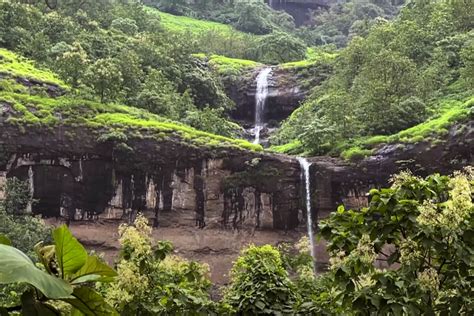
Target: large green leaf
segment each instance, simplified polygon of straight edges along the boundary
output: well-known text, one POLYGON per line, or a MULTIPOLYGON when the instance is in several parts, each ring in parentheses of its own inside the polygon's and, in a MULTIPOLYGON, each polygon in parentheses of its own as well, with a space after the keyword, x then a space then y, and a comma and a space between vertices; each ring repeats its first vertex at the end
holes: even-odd
MULTIPOLYGON (((117 311, 106 302, 102 296, 92 289, 88 287, 83 286, 75 288, 73 293, 74 299, 68 299, 64 300, 72 305, 75 309, 79 311, 85 315, 102 316, 111 315, 118 315, 117 311)), ((81 315, 76 312, 72 315, 81 315)))
POLYGON ((28 257, 21 251, 13 247, 0 244, 0 284, 21 283, 27 283, 33 285, 47 297, 53 299, 68 298, 73 291, 72 287, 64 281, 58 278, 52 276, 38 269, 28 257))
POLYGON ((58 263, 61 273, 62 277, 65 278, 77 272, 85 263, 87 259, 88 254, 84 248, 79 242, 72 234, 69 230, 66 225, 62 225, 53 231, 53 237, 55 242, 56 250, 56 255, 58 263))
POLYGON ((115 277, 117 274, 115 270, 114 270, 95 256, 88 256, 86 262, 77 273, 73 276, 72 283, 75 284, 92 281, 99 281, 99 280, 103 281, 105 276, 107 278, 111 277, 115 277))

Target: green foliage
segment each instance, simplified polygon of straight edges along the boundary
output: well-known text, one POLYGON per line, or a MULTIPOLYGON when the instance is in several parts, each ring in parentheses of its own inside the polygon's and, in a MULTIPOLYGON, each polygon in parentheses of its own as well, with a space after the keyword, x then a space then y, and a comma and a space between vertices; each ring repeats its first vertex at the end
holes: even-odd
POLYGON ((181 95, 176 91, 176 87, 158 70, 151 70, 144 82, 142 89, 137 96, 137 105, 154 113, 177 120, 179 120, 185 117, 187 111, 195 109, 191 97, 188 92, 181 95))
MULTIPOLYGON (((28 202, 32 202, 29 193, 28 186, 15 178, 7 180, 7 184, 5 190, 5 200, 0 202, 0 234, 4 240, 11 240, 11 244, 3 242, 3 244, 11 245, 26 253, 30 257, 36 259, 36 254, 33 249, 36 244, 43 240, 51 240, 49 229, 41 219, 28 215, 19 215, 26 213, 26 207, 28 202)), ((24 285, 9 284, 11 285, 0 285, 0 305, 5 306, 9 306, 19 304, 19 295, 26 290, 24 285)))
POLYGON ((120 260, 117 265, 118 277, 116 282, 103 287, 107 300, 123 314, 164 315, 176 314, 185 315, 208 315, 214 313, 215 305, 210 299, 208 292, 210 283, 207 277, 208 267, 195 262, 189 262, 176 256, 171 255, 172 247, 170 243, 163 242, 153 245, 151 238, 151 230, 145 217, 139 215, 132 226, 122 225, 119 229, 121 249, 120 260))
POLYGON ((470 82, 469 46, 472 40, 472 32, 467 32, 457 22, 455 6, 444 2, 430 2, 423 5, 411 5, 403 8, 399 18, 391 22, 379 19, 370 29, 364 37, 354 37, 346 48, 337 55, 332 76, 319 87, 315 88, 302 106, 293 113, 283 124, 277 135, 272 137, 273 143, 278 145, 296 140, 302 142, 301 150, 314 154, 339 154, 343 151, 346 158, 355 154, 357 158, 367 155, 378 144, 390 142, 413 143, 439 137, 452 125, 464 122, 470 113, 462 104, 472 93, 470 82), (449 102, 451 107, 442 106, 449 102))
POLYGON ((295 286, 290 280, 287 272, 284 267, 279 251, 273 247, 269 245, 258 247, 252 245, 242 251, 231 272, 231 283, 225 294, 223 302, 231 306, 237 314, 250 315, 275 314, 289 314, 293 313, 294 307, 298 300, 298 295, 295 286))
POLYGON ((362 148, 363 151, 377 147, 379 145, 393 143, 417 143, 423 141, 434 141, 442 137, 450 127, 456 124, 461 124, 472 117, 472 110, 471 109, 474 103, 474 99, 471 99, 465 102, 461 102, 452 100, 442 100, 439 113, 424 122, 389 136, 383 135, 374 136, 366 138, 362 138, 355 142, 357 145, 342 152, 342 157, 346 156, 352 151, 362 148))
POLYGON ((184 120, 184 123, 188 124, 193 127, 203 131, 228 137, 234 137, 243 130, 238 124, 228 121, 223 118, 223 109, 213 109, 208 107, 200 111, 196 110, 192 111, 188 111, 184 120))
POLYGON ((9 307, 13 310, 21 309, 22 313, 30 315, 34 311, 40 315, 50 314, 55 315, 59 314, 58 310, 49 303, 53 300, 60 300, 69 304, 73 307, 73 313, 89 315, 117 315, 116 311, 93 289, 88 286, 88 282, 92 280, 110 281, 110 277, 116 276, 116 272, 105 264, 100 262, 96 257, 89 256, 83 247, 72 235, 65 225, 53 230, 54 245, 43 246, 41 242, 35 246, 35 250, 44 270, 37 268, 31 260, 21 251, 13 247, 5 245, 0 245, 0 284, 7 284, 26 283, 32 286, 34 290, 28 290, 21 295, 21 306, 9 307))
POLYGON ((31 203, 33 203, 32 197, 30 195, 30 191, 28 183, 20 180, 16 178, 9 178, 6 182, 5 189, 5 198, 2 202, 2 208, 9 214, 17 215, 21 215, 27 212, 27 206, 31 203))
POLYGON ((62 279, 54 277, 43 271, 39 270, 29 258, 21 251, 13 247, 5 245, 0 245, 0 280, 1 284, 22 283, 27 283, 32 285, 47 297, 51 299, 63 299, 69 297, 72 292, 72 287, 62 280, 62 279))
POLYGON ((461 70, 461 74, 463 78, 468 84, 471 88, 474 88, 474 39, 471 39, 470 42, 466 43, 463 49, 462 49, 460 53, 464 66, 461 70))
POLYGON ((256 48, 258 59, 269 64, 277 64, 305 59, 307 49, 304 43, 298 39, 282 32, 274 32, 261 38, 257 43, 256 48))
POLYGON ((105 59, 100 59, 90 66, 87 72, 87 84, 95 90, 99 94, 101 102, 109 101, 113 101, 117 96, 120 90, 121 85, 123 81, 122 74, 117 64, 116 60, 109 58, 105 59))
MULTIPOLYGON (((196 41, 166 28, 159 28, 160 17, 154 9, 146 9, 139 3, 93 3, 89 1, 83 2, 83 7, 78 8, 77 4, 61 2, 54 11, 44 10, 40 2, 29 6, 17 4, 12 1, 1 2, 2 10, 0 22, 5 28, 5 35, 0 39, 5 46, 36 60, 37 64, 47 65, 58 72, 64 80, 74 88, 73 92, 81 98, 98 99, 102 102, 118 102, 135 106, 142 106, 174 120, 184 120, 186 111, 209 107, 230 109, 232 104, 223 91, 223 87, 216 72, 195 62, 191 54, 195 48, 200 52, 200 47, 209 48, 208 52, 213 52, 209 44, 216 42, 200 33, 196 35, 196 41), (157 70, 162 74, 156 77, 157 70), (155 83, 149 82, 156 79, 155 83)), ((35 70, 31 63, 25 61, 8 51, 3 51, 0 72, 4 71, 14 77, 31 78, 41 82, 49 82, 66 86, 52 74, 35 70)), ((225 39, 230 45, 227 50, 232 51, 237 47, 232 41, 236 38, 232 32, 225 35, 225 39)), ((242 33, 242 44, 248 48, 247 35, 242 33)), ((9 85, 10 90, 17 90, 9 85)))
POLYGON ((17 113, 8 121, 13 124, 28 124, 49 127, 53 127, 64 123, 83 126, 97 130, 102 128, 101 133, 117 130, 138 130, 142 133, 147 132, 161 140, 163 134, 168 136, 179 137, 179 142, 190 145, 207 146, 211 148, 219 148, 232 147, 238 149, 260 151, 264 149, 259 145, 253 144, 241 139, 234 139, 197 130, 189 126, 165 119, 144 110, 116 104, 105 104, 65 97, 55 99, 17 94, 0 93, 0 100, 12 105, 17 113), (57 118, 58 114, 64 119, 61 123, 57 118), (31 108, 38 111, 30 112, 31 108), (27 108, 24 104, 29 104, 27 108))
POLYGON ((60 80, 55 75, 48 71, 44 71, 37 68, 30 62, 17 56, 17 55, 5 49, 0 48, 0 73, 8 74, 14 77, 19 78, 25 78, 37 80, 43 82, 54 84, 62 87, 67 88, 66 84, 60 80))
MULTIPOLYGON (((254 34, 267 34, 273 31, 292 31, 295 27, 293 19, 290 15, 283 11, 277 11, 273 10, 261 0, 241 1, 200 0, 191 2, 187 1, 154 0, 150 0, 150 5, 155 5, 162 10, 179 16, 183 15, 200 19, 201 23, 194 19, 192 23, 199 27, 207 25, 207 29, 213 26, 233 25, 238 30, 254 34), (211 23, 202 20, 209 20, 219 22, 224 24, 211 23)), ((180 17, 178 21, 189 22, 185 17, 180 17)), ((198 30, 205 31, 205 27, 198 30)))
POLYGON ((242 75, 245 70, 253 69, 261 65, 254 61, 241 59, 231 58, 223 56, 217 55, 211 55, 209 58, 209 64, 217 69, 219 74, 225 76, 238 76, 242 75))
POLYGON ((474 245, 473 232, 474 208, 472 197, 474 186, 472 170, 467 168, 466 173, 456 173, 452 176, 442 176, 435 174, 424 179, 416 177, 408 173, 402 173, 392 178, 392 187, 381 189, 373 189, 370 193, 370 206, 359 211, 347 210, 342 206, 327 219, 320 224, 322 236, 328 241, 328 250, 331 256, 332 291, 338 293, 338 300, 346 311, 367 315, 375 312, 401 314, 462 314, 472 310, 474 303, 470 294, 473 285, 471 272, 473 268, 472 252, 474 245), (388 269, 376 268, 375 260, 382 262, 388 269))
POLYGON ((333 2, 328 10, 314 10, 312 14, 310 26, 303 26, 297 34, 310 45, 315 45, 334 44, 340 47, 344 47, 356 36, 366 36, 372 26, 382 19, 389 19, 395 16, 399 12, 399 7, 406 1, 363 0, 361 1, 352 0, 341 2, 333 2))
POLYGON ((341 153, 341 155, 344 159, 354 161, 361 160, 366 157, 371 155, 373 151, 369 149, 363 149, 359 147, 353 147, 341 153))
POLYGON ((58 56, 56 58, 55 68, 62 77, 69 83, 74 87, 77 87, 84 76, 89 62, 87 54, 82 47, 80 43, 74 42, 72 46, 61 42, 51 48, 57 51, 58 56), (60 45, 61 43, 66 45, 60 45), (64 46, 61 48, 59 47, 64 46))

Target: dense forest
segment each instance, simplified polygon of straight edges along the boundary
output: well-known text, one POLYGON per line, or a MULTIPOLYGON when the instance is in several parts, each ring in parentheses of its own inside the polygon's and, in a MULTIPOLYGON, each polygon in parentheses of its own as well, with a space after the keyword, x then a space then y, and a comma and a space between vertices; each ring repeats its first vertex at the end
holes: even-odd
MULTIPOLYGON (((316 156, 341 161, 341 165, 356 164, 389 145, 400 151, 416 143, 442 147, 448 137, 472 134, 474 99, 474 0, 426 1, 355 0, 337 1, 308 11, 305 23, 297 27, 293 16, 282 10, 275 10, 265 1, 180 0, 106 1, 39 0, 0 0, 0 131, 0 168, 28 158, 26 150, 11 158, 6 152, 29 131, 38 134, 46 147, 55 145, 45 136, 58 130, 65 143, 71 139, 70 152, 82 136, 86 140, 89 128, 99 147, 111 144, 113 162, 129 163, 132 170, 139 168, 130 157, 134 154, 155 150, 166 156, 179 151, 183 143, 193 156, 204 151, 208 157, 249 155, 241 164, 244 171, 226 176, 229 181, 218 186, 240 204, 251 203, 237 198, 235 183, 248 185, 287 176, 278 166, 259 171, 258 165, 270 156, 316 156), (242 82, 253 81, 265 66, 292 77, 306 94, 291 115, 273 124, 267 144, 252 143, 245 125, 233 115, 241 110, 234 92, 250 91, 242 82), (83 136, 63 131, 65 126, 82 128, 83 136), (131 143, 134 138, 144 142, 140 152, 131 143)), ((325 241, 328 261, 324 269, 315 266, 313 236, 304 236, 294 242, 247 246, 239 251, 224 287, 211 283, 209 264, 182 257, 170 241, 154 239, 158 224, 138 212, 116 227, 118 250, 112 261, 81 243, 66 225, 52 225, 31 213, 36 201, 33 183, 5 175, 0 192, 0 315, 272 315, 470 315, 474 309, 474 170, 472 164, 473 143, 465 143, 471 157, 461 162, 465 169, 428 175, 402 171, 391 176, 383 186, 368 185, 366 204, 356 210, 343 205, 333 208, 329 217, 315 220, 316 237, 325 241)), ((209 166, 194 166, 192 186, 201 188, 191 199, 204 199, 205 176, 197 172, 209 166)), ((105 182, 113 182, 120 170, 113 170, 105 182)), ((205 228, 202 219, 196 217, 196 230, 205 228)), ((25 178, 32 178, 32 167, 26 164, 25 178)), ((138 186, 139 180, 132 177, 129 186, 138 186)), ((177 167, 177 159, 165 165, 177 167)))

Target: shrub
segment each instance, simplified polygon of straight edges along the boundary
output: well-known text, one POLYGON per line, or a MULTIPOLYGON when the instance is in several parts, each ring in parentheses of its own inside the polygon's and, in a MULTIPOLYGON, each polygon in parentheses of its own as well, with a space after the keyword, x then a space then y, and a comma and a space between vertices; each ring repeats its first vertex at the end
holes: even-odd
POLYGON ((473 268, 472 252, 474 248, 474 205, 473 201, 474 183, 474 173, 472 168, 468 168, 464 173, 458 172, 451 176, 432 175, 423 179, 406 172, 401 173, 393 177, 391 187, 371 190, 369 206, 359 211, 346 209, 342 206, 327 219, 320 224, 321 234, 328 242, 327 248, 331 257, 330 275, 333 281, 327 291, 339 293, 338 304, 346 311, 341 314, 350 313, 369 315, 373 313, 387 314, 432 315, 458 315, 468 313, 474 309, 474 301, 471 293, 474 285, 471 272, 473 268), (387 269, 376 268, 375 262, 384 265, 387 269))
POLYGON ((271 314, 292 314, 294 309, 298 301, 298 296, 295 286, 290 280, 287 272, 284 267, 280 253, 277 249, 269 245, 258 247, 253 245, 243 250, 231 271, 231 284, 225 294, 224 303, 230 305, 234 310, 240 314, 248 315, 271 314))
POLYGON ((121 250, 120 255, 120 260, 117 265, 118 276, 116 283, 108 284, 101 288, 105 294, 108 302, 125 315, 139 314, 144 315, 206 315, 214 311, 215 305, 210 299, 208 292, 210 285, 207 275, 208 267, 195 262, 189 262, 179 257, 170 255, 173 248, 169 242, 160 242, 153 246, 151 237, 152 229, 148 225, 148 220, 140 214, 135 221, 133 226, 125 225, 120 226, 119 230, 121 250))

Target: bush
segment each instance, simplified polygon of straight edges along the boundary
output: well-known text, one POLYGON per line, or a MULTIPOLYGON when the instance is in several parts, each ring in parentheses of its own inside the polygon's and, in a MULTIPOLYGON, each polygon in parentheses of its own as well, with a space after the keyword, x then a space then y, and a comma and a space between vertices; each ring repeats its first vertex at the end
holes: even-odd
POLYGON ((342 306, 344 310, 342 314, 349 313, 369 315, 373 313, 421 315, 461 315, 473 310, 474 302, 471 292, 474 285, 471 272, 473 268, 472 253, 474 246, 474 169, 468 168, 465 173, 458 172, 451 176, 432 175, 423 179, 406 172, 401 173, 393 177, 391 187, 371 190, 369 207, 359 210, 347 210, 342 206, 327 219, 320 224, 321 234, 328 242, 327 247, 331 257, 330 275, 333 281, 327 291, 340 293, 337 305, 342 306), (381 264, 384 268, 376 268, 381 264))
POLYGON ((278 250, 269 245, 259 247, 255 246, 251 246, 243 250, 231 271, 231 285, 226 291, 223 303, 231 306, 234 310, 240 314, 248 315, 271 314, 292 314, 298 301, 298 295, 295 286, 289 279, 288 274, 283 265, 282 259, 278 250))
POLYGON ((256 50, 257 52, 258 60, 268 64, 275 64, 301 60, 305 58, 307 49, 305 44, 301 40, 286 33, 280 32, 274 32, 261 38, 257 44, 256 50))
POLYGON ((27 206, 33 202, 32 198, 30 194, 29 184, 16 178, 8 178, 6 182, 5 189, 5 199, 2 203, 2 207, 5 212, 9 214, 19 215, 27 213, 27 206))
POLYGON ((105 294, 107 301, 125 315, 139 314, 144 315, 206 315, 214 311, 215 305, 210 299, 208 292, 211 284, 208 278, 208 267, 195 262, 189 262, 176 256, 171 256, 172 246, 169 242, 160 242, 155 245, 152 244, 151 234, 152 230, 148 225, 148 220, 140 214, 135 221, 134 226, 122 225, 119 230, 121 250, 120 255, 120 260, 117 265, 118 276, 115 283, 109 284, 101 288, 105 294))

